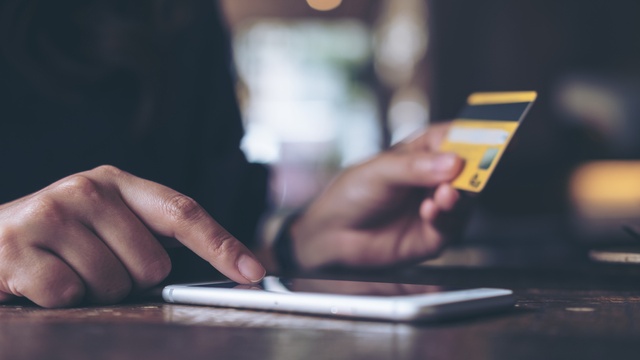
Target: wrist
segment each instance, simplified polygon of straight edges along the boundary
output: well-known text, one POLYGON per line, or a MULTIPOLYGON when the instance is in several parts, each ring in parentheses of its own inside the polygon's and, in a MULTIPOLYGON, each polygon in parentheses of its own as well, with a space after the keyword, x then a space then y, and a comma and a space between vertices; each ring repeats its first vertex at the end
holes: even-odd
POLYGON ((292 234, 292 227, 301 215, 301 212, 297 211, 285 217, 278 231, 275 236, 273 243, 273 251, 279 269, 281 273, 289 273, 294 272, 300 269, 300 265, 296 255, 295 246, 292 234))

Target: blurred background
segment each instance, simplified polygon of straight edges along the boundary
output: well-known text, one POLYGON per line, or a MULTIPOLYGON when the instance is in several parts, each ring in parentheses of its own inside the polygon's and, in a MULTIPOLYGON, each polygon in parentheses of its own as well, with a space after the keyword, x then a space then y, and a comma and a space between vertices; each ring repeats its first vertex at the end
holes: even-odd
POLYGON ((462 246, 451 247, 437 263, 473 265, 499 261, 516 264, 533 259, 551 264, 566 261, 567 257, 584 257, 590 249, 635 242, 620 226, 640 224, 640 2, 631 0, 588 1, 574 0, 489 0, 480 2, 469 0, 221 0, 233 41, 238 96, 241 104, 246 131, 242 146, 251 161, 267 164, 272 169, 271 196, 274 208, 285 211, 305 205, 343 167, 361 161, 434 122, 454 118, 471 91, 537 90, 539 99, 525 120, 488 185, 479 198, 462 246))

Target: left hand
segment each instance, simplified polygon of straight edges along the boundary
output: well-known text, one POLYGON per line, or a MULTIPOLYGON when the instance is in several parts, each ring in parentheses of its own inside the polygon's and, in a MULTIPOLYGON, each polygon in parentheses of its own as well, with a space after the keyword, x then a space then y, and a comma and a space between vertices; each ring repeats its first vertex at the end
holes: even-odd
POLYGON ((389 266, 409 262, 415 262, 436 256, 447 242, 460 233, 463 207, 460 200, 461 194, 449 184, 461 171, 464 163, 462 159, 453 153, 442 153, 437 150, 448 129, 448 124, 431 126, 429 130, 414 140, 397 146, 364 163, 345 170, 308 208, 292 226, 291 231, 294 253, 300 266, 307 269, 330 265, 363 266, 368 267, 389 266))

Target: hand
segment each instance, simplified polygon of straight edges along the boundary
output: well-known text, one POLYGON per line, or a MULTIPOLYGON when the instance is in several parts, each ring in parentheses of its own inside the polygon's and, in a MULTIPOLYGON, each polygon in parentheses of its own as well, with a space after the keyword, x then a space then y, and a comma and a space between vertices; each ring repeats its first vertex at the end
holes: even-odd
POLYGON ((209 216, 206 211, 190 198, 159 184, 139 178, 110 166, 102 166, 93 170, 69 176, 31 195, 0 206, 0 301, 18 297, 25 297, 44 307, 60 307, 74 305, 84 300, 94 303, 112 303, 121 300, 131 292, 156 285, 168 275, 171 267, 168 255, 152 233, 177 239, 234 281, 241 283, 256 282, 264 276, 264 269, 250 251, 209 216))
POLYGON ((463 169, 463 160, 453 153, 441 153, 437 151, 449 127, 445 125, 433 125, 426 133, 412 141, 395 147, 364 163, 345 170, 307 209, 291 227, 294 255, 303 269, 331 265, 365 266, 370 267, 395 265, 407 262, 416 262, 437 255, 446 242, 457 235, 462 227, 456 222, 464 208, 459 201, 461 194, 449 184, 463 169))

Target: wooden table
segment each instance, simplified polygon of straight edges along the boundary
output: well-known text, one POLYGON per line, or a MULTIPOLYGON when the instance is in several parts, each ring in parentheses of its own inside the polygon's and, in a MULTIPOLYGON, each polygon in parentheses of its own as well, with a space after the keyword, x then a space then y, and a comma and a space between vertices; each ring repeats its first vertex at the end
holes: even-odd
POLYGON ((289 314, 164 304, 157 298, 134 301, 120 305, 53 310, 42 309, 26 303, 0 306, 0 359, 302 359, 593 359, 636 358, 640 357, 640 266, 581 264, 562 268, 499 268, 420 267, 390 272, 309 274, 313 276, 373 280, 395 280, 414 283, 507 287, 514 289, 518 300, 513 311, 438 323, 412 325, 369 321, 343 320, 289 314))

